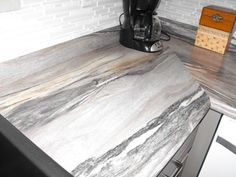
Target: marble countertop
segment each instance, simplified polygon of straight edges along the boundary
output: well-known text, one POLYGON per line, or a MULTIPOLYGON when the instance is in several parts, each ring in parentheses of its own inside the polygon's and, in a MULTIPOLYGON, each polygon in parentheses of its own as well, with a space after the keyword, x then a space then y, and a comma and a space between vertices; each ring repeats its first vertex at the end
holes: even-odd
POLYGON ((164 29, 173 35, 171 41, 164 44, 170 49, 167 49, 177 54, 181 60, 189 70, 194 78, 198 81, 205 90, 210 97, 211 103, 211 108, 219 112, 236 119, 236 54, 236 32, 233 36, 229 50, 225 55, 218 54, 204 49, 199 48, 194 46, 194 41, 196 33, 197 28, 192 26, 183 24, 166 19, 163 19, 163 25, 164 29))
POLYGON ((227 53, 223 56, 219 54, 195 47, 192 46, 185 43, 180 42, 179 40, 173 39, 170 45, 173 51, 177 53, 177 54, 181 60, 189 70, 194 78, 198 81, 205 90, 210 98, 211 102, 211 108, 216 111, 222 113, 235 119, 236 119, 236 58, 236 53, 227 53), (183 46, 186 50, 181 50, 183 46))
MULTIPOLYGON (((171 43, 165 44, 165 49, 162 53, 148 54, 125 48, 119 44, 117 32, 102 32, 83 37, 6 62, 0 64, 0 113, 18 129, 66 170, 76 177, 93 177, 97 176, 102 177, 112 176, 129 177, 155 177, 163 168, 173 156, 205 115, 210 106, 209 98, 202 88, 185 68, 177 54, 167 46, 171 43)), ((175 44, 178 40, 173 39, 175 44)))

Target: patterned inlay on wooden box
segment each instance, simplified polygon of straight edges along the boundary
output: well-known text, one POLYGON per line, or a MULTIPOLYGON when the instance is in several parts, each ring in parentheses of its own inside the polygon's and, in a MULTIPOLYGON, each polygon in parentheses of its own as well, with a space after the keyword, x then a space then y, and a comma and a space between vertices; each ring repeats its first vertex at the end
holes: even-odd
POLYGON ((219 30, 204 26, 200 25, 198 29, 197 35, 196 38, 195 45, 218 53, 224 54, 227 48, 231 33, 229 33, 219 30))

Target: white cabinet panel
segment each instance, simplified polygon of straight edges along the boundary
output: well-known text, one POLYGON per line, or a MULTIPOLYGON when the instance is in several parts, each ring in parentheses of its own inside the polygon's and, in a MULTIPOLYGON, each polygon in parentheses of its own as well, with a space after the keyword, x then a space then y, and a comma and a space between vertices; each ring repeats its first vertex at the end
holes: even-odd
POLYGON ((199 177, 236 177, 236 154, 235 150, 236 144, 236 120, 230 118, 226 116, 223 116, 223 117, 216 133, 214 137, 213 142, 210 148, 202 168, 199 177))

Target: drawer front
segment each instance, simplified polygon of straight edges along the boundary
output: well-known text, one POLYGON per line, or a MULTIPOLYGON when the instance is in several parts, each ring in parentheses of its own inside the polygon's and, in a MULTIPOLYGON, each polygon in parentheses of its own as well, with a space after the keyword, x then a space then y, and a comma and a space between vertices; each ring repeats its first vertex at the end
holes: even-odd
POLYGON ((220 11, 214 10, 215 9, 204 8, 202 14, 200 21, 200 25, 206 26, 209 27, 220 30, 227 32, 232 33, 234 27, 236 16, 236 14, 233 14, 220 11))
POLYGON ((171 160, 161 172, 158 176, 159 177, 177 177, 181 174, 185 163, 188 157, 189 151, 190 151, 196 135, 197 129, 192 132, 192 133, 187 139, 185 142, 174 156, 171 160))

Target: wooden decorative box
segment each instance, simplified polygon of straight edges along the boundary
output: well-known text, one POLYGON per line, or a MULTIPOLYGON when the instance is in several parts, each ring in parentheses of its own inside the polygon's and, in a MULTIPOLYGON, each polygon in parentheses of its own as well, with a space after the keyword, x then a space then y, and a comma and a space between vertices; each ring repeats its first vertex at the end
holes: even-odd
POLYGON ((204 7, 202 13, 198 30, 196 38, 195 45, 204 48, 223 54, 224 54, 227 48, 231 38, 231 36, 234 30, 236 18, 236 11, 226 8, 215 6, 206 6, 208 7, 204 7))

